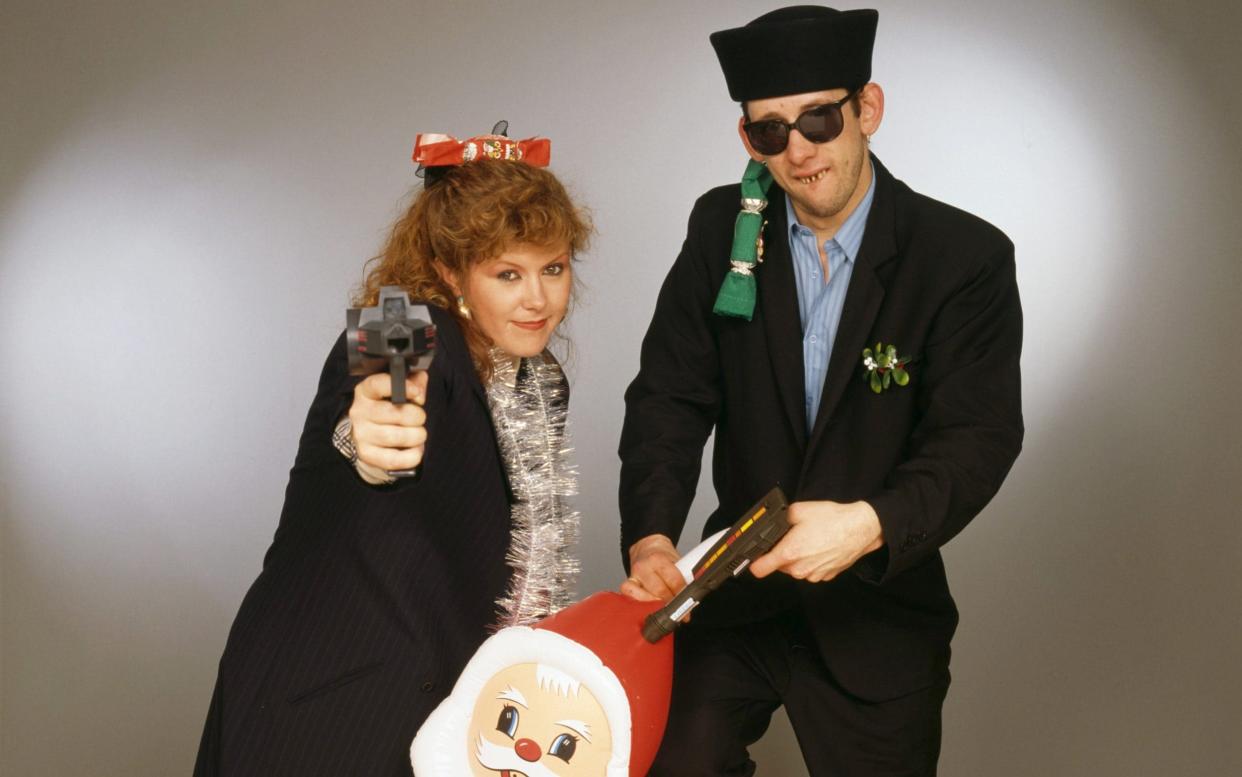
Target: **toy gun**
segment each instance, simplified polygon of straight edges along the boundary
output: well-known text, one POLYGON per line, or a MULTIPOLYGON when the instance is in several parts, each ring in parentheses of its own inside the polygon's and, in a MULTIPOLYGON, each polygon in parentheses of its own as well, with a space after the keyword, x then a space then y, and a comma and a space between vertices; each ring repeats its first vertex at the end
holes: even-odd
MULTIPOLYGON (((406 402, 405 381, 410 371, 428 369, 435 355, 436 330, 426 305, 412 305, 405 291, 398 286, 382 286, 376 306, 367 308, 348 308, 346 333, 349 370, 351 375, 365 376, 388 370, 392 380, 391 402, 398 405, 406 402)), ((414 475, 414 470, 389 472, 396 476, 414 475)))
POLYGON ((786 495, 778 485, 752 507, 732 526, 710 537, 686 555, 678 565, 687 582, 686 586, 663 607, 645 618, 642 636, 653 644, 676 629, 705 596, 718 588, 727 580, 741 573, 758 557, 768 552, 789 529, 786 495), (683 567, 683 561, 693 565, 689 571, 683 567))

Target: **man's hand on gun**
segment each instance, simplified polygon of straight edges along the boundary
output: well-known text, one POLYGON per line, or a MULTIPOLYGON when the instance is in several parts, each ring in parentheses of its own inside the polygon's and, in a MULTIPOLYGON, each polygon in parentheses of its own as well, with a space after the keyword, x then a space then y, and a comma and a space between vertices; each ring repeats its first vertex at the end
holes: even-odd
POLYGON ((388 373, 372 374, 357 384, 348 414, 351 424, 358 460, 385 471, 412 470, 422 462, 427 438, 425 425, 426 415, 422 407, 427 387, 427 371, 420 370, 409 375, 405 385, 408 402, 397 406, 391 402, 392 380, 388 373))
POLYGON ((776 571, 813 583, 830 580, 851 566, 864 555, 881 547, 883 543, 881 525, 873 508, 865 501, 842 503, 827 501, 804 501, 790 504, 788 511, 789 531, 768 553, 755 560, 749 569, 757 577, 762 578, 776 571))

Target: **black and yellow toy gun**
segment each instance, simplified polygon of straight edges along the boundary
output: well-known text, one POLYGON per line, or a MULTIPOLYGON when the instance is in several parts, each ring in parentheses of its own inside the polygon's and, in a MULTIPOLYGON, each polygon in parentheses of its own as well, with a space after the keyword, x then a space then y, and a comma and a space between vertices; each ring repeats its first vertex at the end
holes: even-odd
POLYGON ((740 574, 756 559, 769 551, 789 529, 786 497, 782 489, 776 486, 729 528, 715 535, 687 554, 687 560, 701 553, 701 558, 691 566, 686 586, 663 607, 646 618, 643 628, 643 637, 652 644, 675 630, 704 598, 727 580, 740 574))

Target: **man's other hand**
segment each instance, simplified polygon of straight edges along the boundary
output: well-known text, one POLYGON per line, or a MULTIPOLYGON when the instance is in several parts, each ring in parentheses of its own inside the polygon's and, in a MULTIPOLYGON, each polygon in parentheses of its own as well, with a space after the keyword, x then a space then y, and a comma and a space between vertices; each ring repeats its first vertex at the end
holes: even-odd
POLYGON ((848 568, 864 555, 883 546, 881 525, 873 508, 865 501, 842 503, 827 501, 805 501, 792 503, 788 509, 790 530, 768 553, 755 560, 749 567, 755 576, 761 578, 779 570, 794 578, 814 582, 830 580, 848 568))
POLYGON ((620 592, 639 601, 668 601, 685 586, 685 580, 675 565, 680 557, 672 540, 665 535, 653 534, 638 540, 629 549, 631 575, 620 587, 620 592))

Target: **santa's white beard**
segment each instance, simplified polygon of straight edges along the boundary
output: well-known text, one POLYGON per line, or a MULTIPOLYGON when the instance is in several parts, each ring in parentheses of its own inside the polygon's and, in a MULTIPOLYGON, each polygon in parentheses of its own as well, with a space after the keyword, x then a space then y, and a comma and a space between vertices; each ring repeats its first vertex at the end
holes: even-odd
POLYGON ((521 758, 512 747, 507 747, 490 742, 480 734, 477 738, 476 745, 476 755, 480 764, 486 768, 498 772, 509 771, 522 774, 526 777, 561 777, 540 763, 532 763, 521 758))

